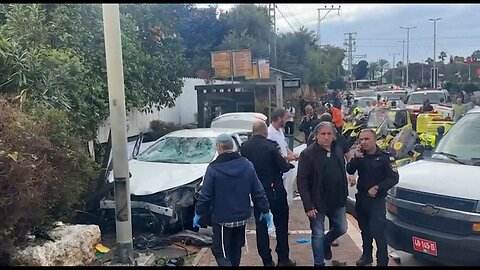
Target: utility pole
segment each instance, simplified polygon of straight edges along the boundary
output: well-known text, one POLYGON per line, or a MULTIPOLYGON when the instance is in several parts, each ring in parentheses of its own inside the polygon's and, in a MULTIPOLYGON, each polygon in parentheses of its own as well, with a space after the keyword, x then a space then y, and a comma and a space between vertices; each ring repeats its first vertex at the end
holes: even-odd
POLYGON ((406 86, 409 87, 409 31, 412 29, 418 28, 415 26, 413 27, 399 27, 402 29, 406 29, 407 31, 407 54, 406 75, 406 86))
POLYGON ((268 4, 269 15, 271 19, 273 30, 273 35, 271 40, 273 40, 273 48, 274 60, 273 65, 274 63, 274 68, 277 68, 277 37, 276 32, 277 34, 276 19, 276 4, 268 4))
POLYGON ((348 39, 345 40, 344 45, 347 46, 348 60, 348 64, 349 78, 351 86, 351 91, 353 91, 353 52, 355 52, 355 43, 354 36, 358 33, 354 32, 350 32, 343 35, 347 36, 348 34, 348 39))
POLYGON ((433 65, 433 69, 432 84, 432 88, 435 89, 437 88, 437 79, 438 73, 436 70, 436 31, 436 23, 437 21, 443 19, 441 18, 433 18, 428 20, 434 22, 434 46, 433 65))
POLYGON ((103 17, 107 75, 109 98, 110 116, 113 159, 114 190, 116 225, 117 254, 119 263, 132 264, 134 259, 133 254, 130 191, 128 162, 127 151, 127 134, 124 85, 122 52, 120 23, 119 4, 102 4, 103 17))
POLYGON ((326 5, 322 8, 317 8, 318 13, 317 26, 317 35, 318 45, 320 49, 321 47, 321 21, 333 10, 337 10, 339 15, 341 6, 339 4, 338 8, 334 8, 334 6, 328 7, 326 5), (323 17, 322 19, 321 15, 321 11, 327 11, 327 12, 323 17))
POLYGON ((393 55, 392 70, 392 84, 395 84, 394 77, 395 79, 395 62, 396 64, 395 57, 397 55, 401 55, 398 53, 392 53, 394 54, 390 54, 388 55, 393 55))
POLYGON ((402 87, 405 86, 405 79, 403 71, 403 65, 405 65, 405 40, 401 40, 403 41, 397 41, 402 43, 402 64, 401 71, 402 83, 402 87))

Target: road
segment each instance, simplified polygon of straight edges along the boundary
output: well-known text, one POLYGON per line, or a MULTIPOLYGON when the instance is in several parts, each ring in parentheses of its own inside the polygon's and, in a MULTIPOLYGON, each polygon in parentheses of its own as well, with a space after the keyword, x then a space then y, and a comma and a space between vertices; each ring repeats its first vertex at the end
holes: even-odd
MULTIPOLYGON (((398 251, 388 246, 390 254, 392 252, 397 255, 400 259, 400 265, 403 266, 439 266, 433 262, 427 261, 422 259, 418 259, 413 256, 413 255, 400 251, 398 251)), ((348 190, 349 192, 349 197, 354 198, 354 194, 356 194, 356 189, 355 185, 354 187, 349 186, 348 190)))

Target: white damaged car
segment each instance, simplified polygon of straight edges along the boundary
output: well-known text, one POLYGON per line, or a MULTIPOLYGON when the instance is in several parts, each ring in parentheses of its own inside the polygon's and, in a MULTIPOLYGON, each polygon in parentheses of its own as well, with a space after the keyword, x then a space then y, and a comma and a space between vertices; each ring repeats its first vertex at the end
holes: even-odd
MULTIPOLYGON (((242 139, 249 136, 252 130, 225 128, 201 128, 199 129, 185 129, 172 132, 155 141, 152 145, 129 161, 132 219, 134 225, 140 223, 150 228, 164 229, 185 228, 191 228, 195 200, 194 196, 200 187, 207 167, 217 156, 215 145, 215 138, 223 132, 231 135, 235 143, 235 150, 239 149, 242 139)), ((112 193, 100 200, 100 208, 104 210, 105 218, 114 220, 115 204, 112 193)), ((113 183, 113 173, 109 173, 108 182, 113 183)))

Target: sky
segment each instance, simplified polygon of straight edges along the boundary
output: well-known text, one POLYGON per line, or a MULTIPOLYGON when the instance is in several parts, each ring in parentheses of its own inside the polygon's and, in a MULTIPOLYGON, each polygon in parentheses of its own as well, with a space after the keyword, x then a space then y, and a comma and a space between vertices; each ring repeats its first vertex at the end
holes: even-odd
MULTIPOLYGON (((480 25, 479 21, 480 9, 480 4, 336 4, 285 4, 277 4, 278 8, 276 12, 277 28, 279 32, 292 32, 303 25, 308 29, 317 33, 318 8, 330 7, 334 6, 336 8, 340 5, 340 14, 335 10, 327 14, 327 11, 321 11, 321 45, 329 44, 345 48, 344 43, 347 32, 356 32, 355 41, 354 63, 363 59, 370 62, 383 58, 392 63, 394 53, 396 62, 407 59, 407 31, 399 27, 417 27, 410 30, 410 38, 408 51, 410 63, 417 62, 424 62, 428 57, 433 58, 434 50, 434 24, 429 18, 442 18, 436 22, 436 57, 438 61, 439 52, 444 51, 449 55, 465 57, 471 55, 473 51, 480 49, 480 25), (403 40, 405 40, 405 51, 403 52, 403 40)), ((236 4, 218 4, 218 8, 226 10, 231 8, 236 4)), ((208 4, 197 4, 198 7, 208 7, 208 4)))

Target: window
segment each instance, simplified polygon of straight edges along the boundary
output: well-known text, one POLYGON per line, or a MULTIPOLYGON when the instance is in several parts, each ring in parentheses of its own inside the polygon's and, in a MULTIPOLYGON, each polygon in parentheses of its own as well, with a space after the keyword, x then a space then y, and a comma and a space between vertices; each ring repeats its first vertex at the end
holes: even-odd
MULTIPOLYGON (((435 151, 436 152, 442 152, 457 156, 458 160, 462 161, 468 164, 480 165, 480 142, 479 138, 480 134, 480 113, 472 113, 465 116, 458 122, 454 125, 440 142, 435 151)), ((434 154, 431 158, 440 159, 447 159, 449 158, 439 154, 434 154)))
POLYGON ((146 151, 139 155, 137 159, 140 161, 169 163, 192 164, 197 164, 208 163, 212 161, 216 153, 215 142, 215 138, 205 137, 164 137, 152 146, 146 151))

